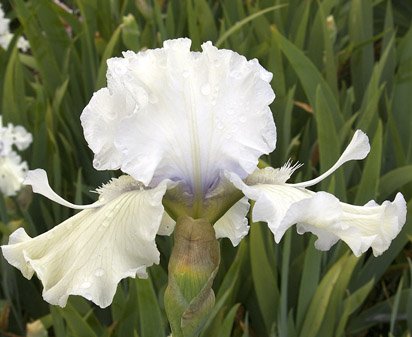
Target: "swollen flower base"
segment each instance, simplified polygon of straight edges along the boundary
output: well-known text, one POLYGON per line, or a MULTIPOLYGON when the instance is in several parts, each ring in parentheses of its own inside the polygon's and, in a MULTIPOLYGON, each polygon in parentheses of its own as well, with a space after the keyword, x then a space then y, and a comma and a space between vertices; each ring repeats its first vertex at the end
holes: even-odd
POLYGON ((340 239, 346 242, 357 256, 371 247, 376 256, 386 250, 405 222, 406 204, 400 193, 393 202, 386 201, 381 205, 371 202, 362 207, 342 203, 330 193, 306 190, 331 174, 346 161, 364 159, 370 150, 367 136, 361 131, 356 131, 350 143, 335 165, 321 176, 311 181, 295 184, 286 182, 299 166, 288 163, 280 169, 267 168, 262 170, 257 169, 259 157, 275 150, 276 129, 269 106, 275 97, 270 84, 272 77, 256 60, 247 61, 244 57, 230 50, 219 50, 209 42, 202 45, 202 52, 190 52, 190 39, 164 41, 163 48, 136 53, 128 51, 120 58, 108 59, 108 86, 96 92, 80 117, 85 137, 94 155, 94 167, 99 170, 120 170, 125 174, 98 189, 99 199, 91 205, 79 206, 65 201, 50 189, 45 171, 39 169, 29 172, 26 181, 37 192, 63 205, 84 210, 47 232, 32 239, 21 228, 11 235, 9 244, 1 247, 5 258, 29 279, 35 272, 44 285, 43 296, 50 303, 65 306, 69 294, 81 295, 102 307, 110 306, 119 281, 126 277, 147 277, 146 268, 160 261, 155 241, 156 235, 171 235, 176 223, 175 242, 169 266, 169 282, 165 296, 165 305, 174 337, 197 336, 206 317, 213 305, 214 297, 211 287, 219 262, 218 238, 229 238, 235 246, 248 232, 249 199, 254 201, 252 220, 267 222, 277 243, 288 228, 296 224, 299 233, 309 231, 318 236, 316 247, 325 251, 340 239))

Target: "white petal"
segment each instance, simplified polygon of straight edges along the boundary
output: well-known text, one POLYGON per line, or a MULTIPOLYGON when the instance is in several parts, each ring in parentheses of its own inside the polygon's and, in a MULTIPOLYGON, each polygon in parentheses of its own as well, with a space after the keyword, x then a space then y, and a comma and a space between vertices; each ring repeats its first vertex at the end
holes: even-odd
POLYGON ((368 154, 370 150, 369 140, 366 134, 360 130, 357 130, 354 135, 350 143, 345 150, 336 163, 328 170, 320 176, 314 179, 304 182, 289 185, 299 187, 307 187, 312 186, 318 183, 323 180, 330 175, 346 162, 353 160, 361 160, 365 158, 368 154))
POLYGON ((164 212, 160 226, 157 234, 160 235, 169 236, 173 233, 176 223, 169 215, 167 212, 164 212))
POLYGON ((265 221, 273 233, 276 242, 279 242, 286 230, 295 224, 298 224, 298 233, 309 231, 318 236, 316 247, 322 250, 327 250, 340 239, 347 243, 357 257, 371 247, 375 256, 382 254, 389 247, 390 243, 399 233, 406 220, 406 204, 402 194, 398 194, 393 202, 385 201, 381 206, 372 201, 364 206, 355 206, 340 202, 337 198, 327 192, 320 192, 316 193, 302 188, 298 188, 287 185, 265 184, 259 184, 252 186, 247 185, 238 177, 232 174, 230 177, 235 186, 241 189, 246 196, 255 201, 252 216, 254 221, 265 221))
POLYGON ((23 183, 23 184, 32 186, 33 192, 41 194, 46 197, 53 201, 62 205, 68 207, 75 209, 82 209, 95 208, 101 206, 101 203, 98 202, 93 204, 87 205, 79 205, 73 204, 65 200, 53 191, 50 186, 48 180, 46 171, 42 169, 36 169, 34 170, 29 170, 23 183))
POLYGON ((2 247, 3 254, 9 263, 20 269, 25 277, 30 278, 35 272, 44 285, 43 298, 50 303, 64 306, 69 295, 80 295, 92 301, 101 307, 106 307, 111 304, 118 282, 125 277, 146 277, 146 267, 159 262, 159 254, 155 242, 155 236, 158 231, 164 210, 162 204, 162 198, 166 190, 167 183, 163 183, 155 189, 149 190, 137 190, 126 192, 99 208, 84 210, 47 232, 35 238, 30 238, 23 229, 19 229, 11 235, 9 244, 2 247))
POLYGON ((247 198, 243 198, 234 205, 215 223, 214 227, 216 235, 216 238, 229 238, 234 246, 237 246, 243 238, 247 235, 249 231, 248 220, 246 217, 250 207, 250 205, 247 198))
POLYGON ((27 132, 27 131, 24 127, 20 126, 16 126, 12 127, 11 137, 12 137, 14 143, 19 150, 25 150, 32 142, 32 137, 31 133, 27 132))
POLYGON ((121 167, 121 154, 114 145, 114 137, 115 131, 119 124, 119 122, 129 114, 133 113, 134 106, 123 90, 119 87, 114 87, 111 92, 106 88, 101 89, 95 93, 89 103, 84 109, 80 118, 84 133, 85 138, 89 146, 95 154, 93 164, 96 170, 117 169, 121 167))
POLYGON ((323 250, 327 250, 339 239, 345 241, 357 257, 371 247, 375 256, 379 256, 389 248, 391 242, 399 233, 406 220, 406 203, 402 195, 399 192, 393 202, 386 201, 381 205, 359 206, 355 206, 339 202, 339 200, 332 195, 324 192, 319 192, 313 198, 307 199, 293 205, 291 211, 295 211, 295 219, 289 219, 290 222, 299 222, 299 233, 310 231, 319 237, 316 243, 317 248, 323 250), (304 212, 297 213, 297 208, 307 210, 304 212))
POLYGON ((22 36, 18 38, 17 43, 17 47, 23 52, 27 52, 30 47, 30 43, 22 36))
POLYGON ((7 156, 0 156, 0 190, 4 195, 9 196, 14 196, 20 189, 27 171, 27 163, 21 160, 21 158, 18 154, 13 151, 10 151, 7 156))
POLYGON ((294 203, 313 196, 314 192, 301 188, 296 188, 278 184, 258 184, 251 186, 249 186, 242 181, 239 177, 234 174, 230 174, 230 179, 235 186, 241 190, 249 198, 255 202, 252 212, 253 222, 262 221, 267 222, 269 227, 273 233, 276 242, 279 243, 284 233, 290 227, 284 228, 282 225, 284 220, 287 216, 290 208, 294 203))
POLYGON ((262 154, 271 152, 275 148, 276 131, 269 105, 274 100, 274 94, 269 82, 272 76, 260 66, 256 60, 248 61, 237 53, 227 50, 219 50, 207 42, 202 46, 203 52, 190 52, 190 40, 186 39, 164 41, 164 48, 144 51, 139 53, 125 52, 123 58, 109 59, 108 84, 110 95, 105 95, 105 113, 92 113, 93 108, 83 113, 82 119, 86 138, 97 157, 107 148, 105 163, 111 160, 121 165, 121 169, 146 185, 154 186, 165 178, 185 182, 189 193, 200 192, 206 195, 223 169, 231 170, 244 178, 255 169, 259 158, 262 154), (109 115, 116 111, 116 120, 110 124, 103 121, 105 115, 109 115), (125 112, 120 113, 115 102, 121 96, 125 112), (126 98, 134 104, 123 103, 126 98))

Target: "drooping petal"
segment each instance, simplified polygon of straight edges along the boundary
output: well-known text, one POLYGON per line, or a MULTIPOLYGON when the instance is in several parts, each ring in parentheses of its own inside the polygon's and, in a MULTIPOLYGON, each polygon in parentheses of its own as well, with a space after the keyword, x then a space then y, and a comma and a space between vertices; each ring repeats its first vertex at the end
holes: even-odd
POLYGON ((149 190, 141 189, 126 192, 118 196, 99 208, 84 210, 47 232, 35 238, 30 238, 23 229, 19 229, 11 235, 9 244, 2 247, 3 254, 9 263, 21 270, 25 278, 31 278, 35 271, 44 286, 43 295, 44 299, 50 303, 64 306, 69 295, 80 295, 92 301, 101 307, 105 307, 111 304, 118 282, 125 277, 146 277, 146 267, 159 262, 159 254, 155 242, 155 236, 158 231, 164 211, 162 204, 162 198, 166 190, 167 182, 163 182, 157 188, 149 190))
MULTIPOLYGON (((255 202, 252 212, 253 222, 262 221, 267 222, 269 227, 273 233, 276 242, 279 243, 283 235, 287 228, 283 230, 282 226, 282 222, 285 218, 291 205, 299 201, 313 196, 314 192, 301 188, 290 187, 284 184, 277 184, 260 182, 255 185, 250 186, 242 181, 238 176, 232 173, 228 176, 233 184, 244 193, 244 195, 255 202)), ((259 178, 262 180, 263 176, 259 174, 259 178)), ((269 170, 265 169, 259 171, 264 172, 269 170)), ((252 175, 257 175, 256 173, 252 175)))
POLYGON ((252 216, 254 221, 265 221, 273 233, 276 243, 280 241, 286 230, 295 224, 298 224, 298 233, 309 231, 318 236, 316 247, 321 250, 327 250, 340 239, 347 243, 357 257, 371 247, 375 256, 382 254, 389 247, 390 243, 400 231, 406 220, 406 204, 402 194, 398 194, 393 202, 386 201, 381 205, 371 202, 363 206, 355 206, 340 202, 337 198, 326 192, 313 192, 299 187, 295 187, 285 184, 270 184, 260 183, 250 186, 246 184, 238 177, 232 174, 231 180, 246 196, 255 201, 252 216))
POLYGON ((108 60, 108 89, 110 94, 106 95, 105 114, 118 113, 116 123, 103 123, 104 113, 96 113, 91 101, 82 118, 86 138, 97 159, 105 147, 109 149, 107 161, 113 157, 113 162, 120 163, 121 170, 131 175, 137 180, 154 186, 165 178, 184 182, 188 193, 200 192, 205 196, 219 177, 219 173, 225 169, 236 173, 244 178, 254 170, 261 155, 275 149, 276 131, 269 105, 275 97, 269 82, 273 76, 263 69, 256 60, 248 61, 237 53, 227 50, 219 50, 208 43, 202 45, 202 52, 190 52, 191 40, 185 39, 164 41, 164 48, 135 53, 126 51, 123 58, 116 58, 108 60), (114 101, 118 91, 135 103, 126 106, 124 114, 120 114, 114 101))
POLYGON ((52 190, 49 184, 46 171, 42 169, 29 170, 23 183, 23 184, 32 186, 33 192, 40 194, 61 205, 75 209, 82 209, 95 208, 101 206, 101 202, 97 202, 93 204, 87 205, 77 205, 69 202, 65 200, 52 190))
POLYGON ((247 235, 249 231, 248 220, 246 216, 249 210, 250 206, 248 199, 244 197, 234 205, 215 223, 214 227, 217 238, 227 238, 231 240, 233 246, 237 246, 243 238, 247 235))
POLYGON ((345 163, 352 160, 361 160, 365 158, 368 154, 370 150, 369 140, 366 134, 360 130, 357 130, 354 135, 351 141, 343 153, 335 164, 328 170, 317 178, 304 182, 292 184, 290 185, 297 187, 307 187, 312 186, 318 183, 326 178, 334 172, 341 166, 345 163))
MULTIPOLYGON (((392 240, 398 235, 406 220, 406 203, 401 193, 397 194, 393 202, 386 201, 381 205, 371 202, 363 206, 355 206, 339 202, 339 200, 331 194, 323 192, 319 192, 312 198, 303 200, 293 206, 290 212, 294 213, 294 218, 289 219, 290 222, 298 223, 298 232, 303 233, 309 231, 318 236, 316 243, 316 247, 321 250, 327 250, 339 239, 345 241, 356 256, 359 256, 371 247, 375 256, 378 256, 388 249, 392 240), (307 210, 305 213, 296 211, 298 208, 307 210)), ((289 225, 285 223, 284 226, 289 225)))

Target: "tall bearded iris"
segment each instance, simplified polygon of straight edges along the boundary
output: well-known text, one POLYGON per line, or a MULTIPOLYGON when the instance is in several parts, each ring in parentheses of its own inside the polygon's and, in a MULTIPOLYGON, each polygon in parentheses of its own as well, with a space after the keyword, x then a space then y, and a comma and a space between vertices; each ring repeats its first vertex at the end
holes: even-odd
MULTIPOLYGON (((120 58, 108 59, 107 87, 96 92, 81 115, 85 138, 94 154, 94 167, 98 170, 121 170, 125 175, 112 180, 97 190, 99 198, 94 204, 83 206, 74 205, 62 199, 51 190, 44 170, 30 171, 25 182, 35 191, 65 206, 83 210, 49 231, 32 239, 21 228, 11 235, 9 244, 2 247, 5 258, 29 279, 35 272, 44 285, 43 297, 50 303, 64 306, 70 294, 81 295, 102 307, 108 306, 112 301, 118 282, 125 277, 146 277, 146 267, 159 262, 159 254, 155 242, 156 235, 171 235, 177 219, 176 232, 181 218, 202 219, 197 224, 199 230, 192 240, 202 241, 202 234, 229 238, 235 246, 248 232, 248 222, 245 217, 249 210, 248 199, 255 201, 252 213, 253 220, 267 222, 277 242, 288 228, 297 223, 298 232, 310 231, 318 236, 317 248, 327 250, 340 239, 346 242, 357 256, 371 247, 376 256, 386 250, 405 222, 406 206, 402 195, 398 194, 393 202, 386 201, 381 205, 371 202, 362 207, 342 203, 334 196, 325 192, 316 193, 306 189, 330 174, 347 161, 363 159, 370 150, 367 135, 357 130, 351 142, 335 165, 321 177, 305 183, 291 184, 287 182, 297 166, 286 165, 279 169, 257 169, 258 158, 275 150, 276 130, 269 104, 276 98, 269 83, 273 77, 255 60, 247 61, 244 57, 230 50, 218 50, 209 42, 202 45, 202 52, 190 52, 190 39, 164 41, 163 48, 136 53, 128 51, 120 58)), ((212 262, 218 265, 218 256, 213 254, 212 262)), ((180 259, 172 258, 177 267, 180 259)))

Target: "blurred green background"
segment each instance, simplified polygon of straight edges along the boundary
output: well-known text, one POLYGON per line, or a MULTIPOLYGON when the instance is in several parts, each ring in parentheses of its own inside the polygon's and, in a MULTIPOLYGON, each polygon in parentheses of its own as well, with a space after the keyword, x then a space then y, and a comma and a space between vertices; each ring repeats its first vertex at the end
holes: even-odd
MULTIPOLYGON (((372 198, 379 202, 393 198, 396 191, 404 193, 410 211, 412 193, 412 2, 408 0, 255 0, 85 0, 57 2, 46 0, 10 0, 2 3, 15 37, 6 51, 0 48, 0 109, 4 121, 25 126, 33 134, 34 144, 22 155, 31 168, 45 168, 49 174, 53 188, 68 200, 83 204, 95 199, 90 191, 118 173, 95 171, 92 167, 92 155, 83 137, 79 116, 94 92, 105 85, 106 58, 122 55, 120 51, 159 47, 165 39, 187 36, 193 40, 192 49, 197 50, 202 42, 210 40, 219 47, 232 49, 249 58, 258 58, 260 63, 275 75, 272 84, 277 97, 272 107, 278 131, 278 147, 267 160, 276 168, 290 158, 306 164, 294 177, 295 181, 309 179, 333 165, 349 141, 353 130, 360 128, 369 135, 373 150, 365 161, 347 164, 316 188, 333 192, 343 201, 362 205, 372 198), (23 53, 16 48, 16 41, 23 34, 31 44, 30 52, 23 53)), ((317 251, 313 246, 314 236, 307 234, 298 236, 295 229, 289 230, 280 244, 276 245, 266 224, 253 224, 249 236, 235 249, 227 239, 221 241, 222 261, 214 287, 217 297, 216 306, 201 337, 218 337, 412 336, 412 221, 408 214, 407 223, 388 251, 377 259, 369 252, 356 259, 342 242, 326 253, 317 251)), ((77 336, 166 337, 169 332, 164 312, 163 295, 167 280, 167 264, 173 238, 159 237, 158 244, 161 254, 161 265, 150 268, 149 280, 127 279, 120 284, 112 306, 103 310, 78 297, 71 297, 66 308, 50 306, 41 299, 41 285, 35 277, 30 282, 1 258, 0 319, 0 336, 77 336)), ((73 211, 55 204, 25 188, 14 198, 0 199, 2 243, 6 243, 11 232, 22 225, 31 236, 42 233, 72 215, 73 211)))

